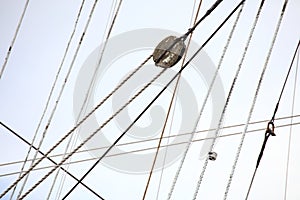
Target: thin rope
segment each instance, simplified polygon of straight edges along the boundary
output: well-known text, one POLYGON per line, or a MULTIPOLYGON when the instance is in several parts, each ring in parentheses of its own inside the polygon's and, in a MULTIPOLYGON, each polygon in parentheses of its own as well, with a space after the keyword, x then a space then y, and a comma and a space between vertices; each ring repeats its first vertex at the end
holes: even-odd
MULTIPOLYGON (((117 147, 135 144, 140 144, 146 142, 159 140, 159 138, 152 138, 145 140, 137 141, 122 143, 115 146, 119 146, 117 147)), ((110 146, 103 146, 105 147, 100 147, 77 151, 76 154, 99 150, 108 148, 110 146)), ((22 163, 23 163, 23 160, 19 160, 19 161, 8 162, 4 163, 0 163, 0 167, 22 163)), ((174 135, 163 137, 163 139, 170 139, 173 137, 178 137, 186 135, 192 134, 192 132, 188 133, 182 133, 175 136, 176 135, 174 135)), ((300 115, 295 115, 291 116, 287 116, 278 118, 276 118, 276 121, 281 120, 300 117, 300 115)), ((232 128, 243 126, 246 124, 235 124, 237 125, 232 125, 223 127, 222 130, 232 128)), ((217 130, 215 129, 204 129, 206 130, 202 130, 194 132, 195 134, 199 134, 207 132, 217 130)), ((257 121, 249 123, 250 125, 254 124, 265 123, 269 121, 270 120, 260 120, 262 121, 257 121)), ((64 155, 65 154, 55 154, 55 155, 48 156, 52 158, 59 157, 60 157, 64 155)), ((254 129, 250 131, 250 133, 251 132, 259 130, 265 130, 263 129, 254 129)), ((29 158, 28 162, 33 160, 29 158)), ((141 149, 141 151, 145 150, 147 149, 141 149)), ((168 145, 164 146, 167 147, 168 145)), ((40 158, 41 157, 37 158, 40 159, 40 158)), ((68 163, 64 164, 67 165, 67 164, 68 163)), ((194 139, 193 142, 195 141, 194 139)), ((155 148, 154 146, 153 149, 155 148)), ((135 150, 138 151, 140 150, 135 150)), ((1 178, 1 174, 0 176, 1 178)))
MULTIPOLYGON (((169 117, 169 116, 171 113, 172 108, 174 101, 175 98, 178 91, 179 81, 180 83, 181 73, 177 78, 175 86, 170 102, 165 120, 162 130, 161 134, 155 154, 154 158, 148 178, 144 192, 143 196, 143 200, 147 197, 146 196, 150 182, 153 172, 157 159, 158 154, 160 149, 161 144, 165 131, 169 117)), ((186 50, 184 54, 181 67, 184 65, 187 54, 189 48, 193 33, 192 32, 189 38, 186 50)), ((200 9, 202 1, 203 0, 200 0, 197 10, 193 25, 195 25, 196 24, 200 9)), ((175 106, 174 108, 173 115, 171 120, 173 123, 173 119, 175 111, 175 106)), ((167 149, 165 155, 165 157, 167 153, 167 149)))
MULTIPOLYGON (((89 136, 79 145, 67 156, 51 170, 42 178, 33 186, 22 196, 21 195, 20 200, 23 199, 30 193, 41 183, 50 175, 61 165, 67 160, 77 151, 87 142, 91 139, 104 127, 117 115, 126 107, 137 97, 148 87, 159 77, 165 72, 167 68, 164 69, 160 71, 154 78, 139 91, 126 103, 117 111, 108 119, 98 128, 89 136)), ((82 181, 82 177, 77 183, 76 186, 82 181)), ((65 198, 64 196, 63 200, 65 198)))
POLYGON ((110 93, 92 110, 77 124, 58 141, 45 155, 29 168, 27 172, 25 173, 20 177, 11 185, 0 195, 0 199, 1 198, 21 180, 26 176, 28 172, 29 172, 35 167, 47 156, 61 143, 74 131, 89 117, 104 103, 107 99, 111 97, 114 92, 116 91, 129 79, 148 61, 152 56, 151 54, 145 61, 128 75, 114 90, 110 93))
POLYGON ((288 0, 286 0, 284 3, 279 20, 278 20, 277 24, 269 50, 263 67, 255 93, 253 100, 248 116, 247 120, 245 124, 244 129, 236 155, 229 178, 224 195, 224 198, 222 199, 226 200, 228 195, 228 194, 232 181, 235 171, 236 167, 241 151, 246 134, 254 109, 259 92, 265 73, 266 70, 271 56, 273 49, 279 30, 283 17, 288 0))
MULTIPOLYGON (((126 154, 139 153, 145 151, 154 150, 157 148, 155 147, 148 147, 150 148, 146 148, 134 150, 131 151, 107 155, 106 157, 112 157, 126 155, 126 154)), ((240 135, 244 132, 235 132, 237 133, 232 133, 224 135, 220 135, 215 137, 205 137, 207 138, 196 139, 192 141, 193 143, 202 141, 215 139, 220 138, 236 136, 240 135)), ((69 163, 64 163, 63 165, 71 164, 75 164, 85 162, 91 161, 99 159, 99 156, 98 158, 78 159, 80 160, 73 161, 69 163)), ((278 128, 282 128, 287 127, 300 125, 300 122, 292 122, 294 123, 283 124, 275 127, 278 128)), ((180 143, 176 143, 167 145, 162 145, 161 147, 175 146, 178 145, 186 144, 189 142, 178 142, 180 143)), ((261 132, 262 131, 266 129, 264 128, 260 128, 258 129, 248 130, 247 133, 261 132)), ((54 166, 50 165, 52 166, 46 166, 38 168, 35 168, 31 171, 36 171, 44 169, 48 169, 54 167, 54 166)), ((16 172, 10 172, 5 174, 1 174, 0 177, 15 175, 19 173, 18 171, 16 172)), ((12 163, 5 163, 1 165, 3 166, 13 164, 15 164, 15 162, 10 162, 12 163)), ((51 155, 53 156, 49 156, 49 158, 53 158, 61 156, 62 155, 51 155)), ((89 150, 89 151, 96 150, 98 149, 91 149, 93 150, 89 150)), ((268 123, 269 120, 264 121, 268 123)), ((208 132, 206 131, 208 130, 204 131, 202 132, 208 132)), ((83 150, 86 151, 88 150, 83 150)))
MULTIPOLYGON (((0 121, 0 125, 7 129, 7 130, 21 140, 25 143, 30 146, 33 146, 31 147, 40 153, 40 154, 44 156, 45 154, 36 147, 34 146, 25 139, 19 134, 15 131, 13 130, 5 124, 0 121)), ((103 199, 102 197, 89 187, 83 183, 82 184, 83 186, 89 190, 98 197, 98 198, 103 199)), ((78 179, 68 171, 62 167, 60 168, 65 172, 71 177, 75 180, 78 181, 78 179)), ((52 158, 47 156, 46 158, 50 161, 55 165, 57 165, 57 164, 52 158)))
MULTIPOLYGON (((244 60, 251 40, 258 21, 264 2, 264 0, 262 0, 259 8, 257 12, 256 17, 250 32, 244 51, 242 57, 235 75, 229 92, 222 112, 218 124, 217 128, 215 132, 215 135, 219 135, 218 134, 222 125, 223 121, 231 96, 232 93, 235 86, 236 81, 238 77, 244 60)), ((207 156, 204 163, 203 168, 198 181, 196 187, 194 194, 193 199, 196 199, 198 194, 199 189, 203 179, 208 163, 209 159, 208 156, 207 156)), ((213 140, 209 150, 210 152, 213 150, 215 143, 216 140, 213 140)))
MULTIPOLYGON (((242 4, 236 18, 233 26, 230 33, 226 43, 223 49, 222 55, 221 56, 216 70, 213 77, 201 108, 195 124, 193 130, 194 133, 196 129, 197 129, 199 122, 207 102, 211 92, 217 76, 220 68, 221 66, 231 40, 237 24, 239 20, 240 16, 242 12, 244 3, 242 3, 242 4)), ((175 188, 179 175, 181 171, 186 157, 192 141, 194 136, 194 134, 193 132, 190 137, 182 157, 179 165, 176 172, 170 191, 168 195, 168 199, 171 199, 172 194, 175 188)))
POLYGON ((24 18, 25 14, 26 13, 29 2, 29 0, 26 0, 23 10, 23 11, 20 18, 16 29, 12 40, 7 52, 5 59, 0 72, 0 80, 3 74, 7 64, 12 50, 14 46, 14 44, 18 35, 20 28, 24 18))
MULTIPOLYGON (((291 150, 292 131, 292 126, 290 126, 289 134, 288 145, 288 151, 286 167, 285 187, 284 198, 286 200, 287 198, 288 181, 289 169, 290 154, 291 150)), ((293 97, 292 104, 291 114, 295 113, 294 112, 295 106, 296 92, 298 76, 299 60, 300 51, 298 49, 297 61, 295 74, 294 85, 293 97)), ((291 116, 290 123, 293 123, 294 118, 292 117, 291 116)))
POLYGON ((280 101, 284 91, 289 75, 293 65, 294 61, 295 58, 300 44, 300 40, 299 39, 298 44, 296 49, 291 63, 287 74, 281 91, 278 101, 275 107, 273 115, 271 119, 268 124, 268 126, 265 132, 265 135, 263 143, 257 161, 254 173, 253 173, 251 181, 247 192, 246 199, 247 200, 249 196, 252 185, 258 168, 263 155, 264 150, 267 142, 270 135, 275 136, 274 129, 274 123, 275 116, 279 107, 280 101), (272 126, 271 128, 269 127, 272 126))
MULTIPOLYGON (((62 68, 68 51, 69 51, 69 48, 74 35, 77 28, 78 23, 85 0, 83 0, 79 10, 78 13, 71 35, 67 44, 61 63, 57 72, 56 75, 54 82, 52 85, 46 104, 39 122, 37 128, 36 128, 34 136, 31 143, 33 145, 35 141, 42 122, 45 116, 47 110, 55 88, 62 68)), ((27 162, 29 156, 32 149, 32 146, 29 147, 29 148, 23 164, 20 171, 20 175, 19 176, 22 174, 25 167, 25 163, 27 162)), ((19 190, 19 194, 21 193, 26 183, 26 181, 25 180, 20 191, 19 190)), ((9 199, 12 199, 13 195, 17 185, 16 185, 11 195, 11 198, 9 199)), ((34 160, 33 158, 33 160, 32 163, 34 160)))
MULTIPOLYGON (((116 19, 119 13, 123 0, 120 0, 114 15, 107 34, 104 45, 100 53, 100 57, 97 63, 95 71, 93 74, 92 81, 91 81, 83 103, 80 110, 79 114, 76 120, 76 123, 78 123, 82 114, 84 109, 85 109, 84 114, 85 115, 87 111, 86 103, 90 96, 90 92, 91 88, 94 88, 95 81, 96 75, 100 66, 103 56, 105 50, 112 31, 115 24, 116 19)), ((68 143, 65 149, 65 154, 66 154, 69 148, 75 133, 73 133, 70 138, 68 143)), ((74 137, 73 143, 71 146, 71 150, 74 149, 75 143, 77 141, 78 137, 76 137, 75 139, 74 137)), ((55 178, 53 182, 53 187, 54 185, 57 177, 59 173, 59 170, 58 170, 55 176, 55 178)), ((63 188, 65 178, 63 178, 63 180, 61 185, 63 188)), ((61 194, 62 189, 61 187, 60 192, 61 194)), ((60 196, 56 197, 59 198, 59 197, 60 196)), ((79 129, 80 131, 80 126, 79 129)), ((65 157, 64 155, 63 158, 65 157)), ((63 176, 66 177, 65 175, 63 176)))
MULTIPOLYGON (((94 164, 85 174, 80 180, 83 180, 93 169, 93 168, 97 166, 97 165, 106 155, 119 141, 127 132, 134 124, 136 122, 140 119, 140 118, 151 106, 167 88, 182 72, 190 63, 199 53, 214 36, 223 26, 228 20, 235 12, 238 8, 239 6, 235 8, 227 17, 218 27, 210 36, 204 43, 191 57, 186 63, 171 79, 165 86, 154 98, 144 109, 128 127, 114 142, 104 153, 94 164)), ((79 184, 77 183, 67 194, 65 197, 67 197, 70 192, 79 184)))

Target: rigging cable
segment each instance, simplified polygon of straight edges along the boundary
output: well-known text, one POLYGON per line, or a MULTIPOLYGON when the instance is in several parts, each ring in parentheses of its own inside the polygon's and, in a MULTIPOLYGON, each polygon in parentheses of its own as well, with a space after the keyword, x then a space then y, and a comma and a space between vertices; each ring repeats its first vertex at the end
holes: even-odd
MULTIPOLYGON (((149 147, 147 148, 139 149, 120 153, 110 154, 105 157, 110 157, 121 156, 126 154, 137 153, 145 151, 154 150, 157 148, 155 147, 149 147)), ((208 140, 227 137, 237 136, 242 134, 242 132, 234 132, 236 133, 231 133, 214 137, 208 137, 199 139, 195 139, 192 141, 193 143, 208 140)), ((82 159, 71 162, 67 164, 74 164, 91 161, 99 159, 99 157, 97 158, 92 158, 82 159)), ((276 126, 277 129, 287 127, 300 125, 300 122, 294 122, 292 123, 284 124, 276 126)), ((4 163, 0 164, 0 166, 6 166, 15 164, 22 163, 22 161, 13 161, 15 162, 4 163)), ((178 145, 187 144, 187 142, 178 142, 180 143, 175 143, 168 145, 162 145, 161 147, 175 146, 178 145)), ((54 167, 52 164, 51 166, 47 166, 36 168, 35 168, 31 171, 36 171, 44 169, 48 169, 54 167)), ((261 132, 262 131, 266 129, 264 128, 260 128, 258 129, 248 130, 247 133, 261 132)), ((19 173, 18 171, 14 172, 10 172, 5 174, 1 174, 0 177, 15 175, 19 173)), ((60 157, 63 154, 56 154, 58 155, 47 156, 50 158, 60 157)), ((81 152, 92 151, 90 150, 82 150, 81 152)), ((204 130, 200 132, 207 132, 207 130, 204 130)), ((96 148, 98 149, 91 149, 93 150, 97 150, 101 148, 96 148)), ((266 123, 270 120, 265 120, 266 123)), ((102 150, 105 147, 101 147, 102 150)), ((66 163, 62 164, 66 166, 66 163)), ((25 141, 26 145, 30 142, 26 143, 25 141)), ((294 117, 296 116, 292 116, 290 117, 294 117)), ((24 138, 23 139, 26 141, 24 138)), ((124 144, 119 144, 122 145, 124 144)))
MULTIPOLYGON (((153 172, 156 162, 157 158, 160 148, 164 133, 165 133, 165 131, 169 117, 169 116, 171 113, 171 111, 176 94, 178 92, 178 88, 181 76, 181 73, 177 78, 174 89, 170 102, 165 120, 161 133, 160 139, 159 139, 154 158, 151 168, 146 185, 143 196, 143 200, 145 199, 148 189, 153 172)), ((183 57, 181 67, 184 65, 187 54, 190 44, 192 38, 193 32, 192 32, 188 40, 188 43, 183 57)), ((196 14, 193 25, 195 25, 196 24, 200 9, 202 2, 202 0, 200 0, 196 14)), ((171 121, 173 122, 173 119, 175 111, 175 105, 174 107, 173 116, 171 121)), ((167 153, 167 148, 166 150, 165 157, 167 153)))
MULTIPOLYGON (((199 123, 199 122, 207 102, 211 92, 220 68, 223 62, 224 57, 226 53, 231 40, 237 24, 238 22, 243 9, 244 3, 245 2, 243 2, 238 13, 233 26, 230 33, 226 43, 223 49, 222 55, 221 56, 216 70, 213 77, 201 108, 195 124, 193 130, 194 133, 197 128, 199 123)), ((189 140, 185 149, 179 165, 174 178, 173 181, 170 191, 168 194, 168 199, 172 199, 171 198, 173 192, 180 173, 182 168, 189 149, 194 136, 194 134, 193 132, 190 136, 189 140)))
MULTIPOLYGON (((186 63, 173 77, 165 86, 154 98, 144 109, 135 119, 128 127, 114 142, 104 153, 94 164, 85 174, 80 180, 81 182, 93 169, 93 168, 97 166, 97 165, 106 155, 118 142, 127 132, 134 124, 135 122, 139 120, 139 119, 147 110, 158 98, 167 88, 177 77, 189 64, 197 55, 206 45, 212 38, 223 26, 228 20, 235 12, 239 7, 242 4, 240 3, 226 18, 211 35, 204 43, 192 56, 186 63)), ((63 199, 65 199, 75 188, 78 184, 78 182, 65 196, 63 199)), ((184 35, 185 39, 186 38, 185 36, 187 35, 184 35)))
MULTIPOLYGON (((34 146, 26 140, 19 134, 13 130, 5 124, 0 121, 0 125, 7 129, 7 130, 21 140, 27 144, 27 145, 32 146, 32 148, 39 152, 41 155, 45 156, 45 154, 36 147, 34 146)), ((98 197, 98 198, 103 199, 102 197, 89 187, 83 183, 82 184, 82 185, 98 197)), ((78 181, 78 179, 68 171, 62 167, 59 167, 71 177, 75 180, 78 181)), ((46 158, 50 161, 55 165, 57 165, 57 163, 51 158, 47 156, 46 158)))
MULTIPOLYGON (((223 121, 226 111, 228 105, 230 100, 231 95, 233 91, 236 81, 238 77, 244 60, 249 46, 259 17, 265 0, 262 0, 256 15, 256 17, 252 26, 242 57, 235 75, 230 89, 222 112, 218 124, 217 128, 215 132, 215 135, 218 135, 220 129, 222 125, 223 121)), ((203 168, 201 172, 200 176, 198 180, 194 194, 193 199, 196 199, 198 194, 199 189, 201 184, 208 164, 209 158, 208 156, 207 156, 204 163, 203 168)), ((214 139, 211 144, 209 152, 210 152, 213 150, 215 143, 216 140, 214 139)))
POLYGON ((16 29, 12 40, 7 52, 5 59, 0 72, 0 80, 2 76, 6 67, 7 63, 11 53, 11 51, 13 47, 15 42, 20 29, 22 23, 29 3, 29 0, 26 0, 23 10, 23 11, 20 18, 16 29))
POLYGON ((299 39, 297 46, 291 63, 287 74, 281 91, 278 101, 275 107, 273 115, 271 119, 268 123, 267 128, 265 132, 265 135, 264 140, 262 145, 261 150, 258 157, 256 165, 255 170, 252 177, 248 190, 246 197, 246 200, 247 200, 253 183, 258 167, 262 158, 265 147, 267 142, 270 135, 275 136, 274 129, 274 124, 275 116, 279 107, 279 104, 285 88, 291 69, 293 65, 294 60, 297 54, 298 49, 300 44, 300 40, 299 39))
MULTIPOLYGON (((55 88, 64 63, 72 41, 77 28, 78 22, 81 15, 82 10, 85 2, 85 0, 83 0, 79 9, 74 25, 73 29, 68 42, 62 59, 60 65, 56 74, 55 79, 53 83, 46 102, 42 115, 40 119, 37 127, 34 134, 31 144, 33 145, 35 141, 38 134, 38 132, 40 129, 41 124, 45 116, 47 110, 55 88)), ((27 161, 31 151, 32 150, 32 146, 30 146, 25 157, 24 163, 21 168, 19 176, 20 177, 24 170, 26 161, 27 161)), ((28 178, 28 175, 25 179, 21 188, 19 191, 18 197, 19 197, 23 190, 23 188, 24 188, 28 178)), ((37 150, 31 164, 32 165, 35 160, 37 154, 37 150)), ((13 197, 15 189, 16 189, 17 185, 15 186, 10 199, 13 197)), ((40 144, 39 146, 38 144, 38 149, 39 149, 42 144, 40 144)), ((46 134, 45 131, 44 134, 46 134)))
MULTIPOLYGON (((288 182, 289 168, 290 154, 291 148, 292 130, 292 126, 290 126, 289 134, 288 147, 288 151, 286 167, 286 174, 285 187, 284 200, 288 199, 287 198, 287 189, 288 182)), ((295 78, 294 83, 294 87, 292 105, 291 114, 295 113, 294 112, 295 104, 296 95, 297 81, 298 76, 299 60, 300 51, 298 50, 297 60, 296 65, 295 78)), ((294 120, 293 116, 290 120, 290 123, 293 123, 293 118, 294 120)))
MULTIPOLYGON (((76 120, 76 124, 78 123, 83 112, 84 108, 85 108, 84 116, 86 113, 86 103, 90 96, 90 92, 91 88, 94 88, 95 81, 96 75, 100 66, 103 56, 105 50, 112 31, 115 24, 116 19, 119 13, 123 0, 120 0, 119 2, 116 10, 111 23, 107 34, 105 40, 104 45, 100 53, 100 57, 98 61, 96 66, 97 66, 93 74, 93 76, 88 88, 88 90, 85 96, 85 98, 80 110, 79 114, 76 120)), ((77 142, 78 136, 76 138, 72 138, 75 136, 75 133, 73 133, 70 138, 69 141, 66 146, 65 150, 65 154, 66 154, 71 144, 71 151, 73 149, 74 149, 75 144, 76 140, 77 142), (71 141, 72 142, 72 146, 71 143, 71 141)), ((59 195, 56 199, 58 199, 62 191, 64 184, 63 185, 66 175, 64 174, 60 184, 61 186, 60 191, 58 191, 59 195)), ((56 174, 53 182, 53 186, 54 186, 60 170, 58 170, 56 174)), ((50 192, 48 196, 48 200, 50 197, 50 192)), ((64 154, 63 159, 65 156, 64 154)), ((80 126, 79 129, 80 131, 80 126)), ((68 170, 68 165, 67 168, 68 170)))
POLYGON ((224 194, 224 198, 222 199, 226 200, 227 198, 230 187, 239 157, 243 144, 246 134, 248 127, 248 125, 251 119, 252 115, 256 102, 259 92, 265 73, 266 70, 270 59, 275 42, 278 34, 279 30, 285 11, 286 5, 287 7, 288 0, 285 0, 284 5, 283 5, 279 20, 278 20, 277 24, 269 50, 263 67, 255 93, 250 110, 248 116, 247 120, 245 124, 243 133, 241 137, 240 143, 238 147, 236 155, 229 178, 226 188, 226 190, 224 194))

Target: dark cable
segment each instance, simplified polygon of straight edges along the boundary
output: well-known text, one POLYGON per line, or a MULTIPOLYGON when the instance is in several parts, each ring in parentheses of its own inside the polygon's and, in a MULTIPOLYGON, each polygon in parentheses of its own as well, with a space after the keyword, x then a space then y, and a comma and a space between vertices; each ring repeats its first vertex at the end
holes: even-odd
MULTIPOLYGON (((173 77, 165 86, 155 97, 144 109, 135 119, 127 128, 114 142, 104 153, 93 165, 82 177, 79 181, 81 182, 99 163, 107 154, 119 141, 127 132, 141 117, 150 107, 158 98, 167 88, 176 78, 179 74, 183 73, 182 72, 197 55, 206 45, 212 38, 221 28, 235 12, 244 2, 246 0, 242 0, 233 10, 226 18, 211 35, 204 43, 191 57, 186 63, 173 77)), ((78 181, 71 189, 63 198, 63 200, 66 199, 69 194, 76 188, 79 183, 78 181)))
POLYGON ((256 173, 263 155, 266 144, 270 135, 275 136, 274 129, 275 127, 274 122, 275 116, 279 107, 279 104, 284 90, 292 67, 300 44, 300 40, 299 40, 292 60, 287 74, 281 91, 278 101, 275 107, 273 115, 271 119, 268 123, 267 128, 265 132, 265 135, 264 140, 262 145, 261 150, 258 157, 255 170, 252 177, 248 190, 246 197, 246 200, 247 200, 253 183, 256 173))
MULTIPOLYGON (((30 146, 35 150, 39 152, 41 155, 45 156, 45 154, 32 144, 28 142, 28 141, 15 131, 13 130, 5 124, 4 123, 0 121, 0 125, 1 125, 14 135, 30 146)), ((82 185, 87 189, 97 196, 99 198, 104 200, 104 198, 102 197, 89 187, 85 184, 81 182, 82 185)), ((80 181, 77 178, 68 171, 62 167, 60 168, 75 180, 78 181, 80 181)), ((57 164, 54 160, 47 156, 46 158, 50 161, 55 165, 57 165, 57 164)))

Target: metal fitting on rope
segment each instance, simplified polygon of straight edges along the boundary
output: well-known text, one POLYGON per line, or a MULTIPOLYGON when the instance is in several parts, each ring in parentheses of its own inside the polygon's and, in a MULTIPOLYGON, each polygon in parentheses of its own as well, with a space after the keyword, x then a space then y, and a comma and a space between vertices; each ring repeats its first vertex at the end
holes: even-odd
POLYGON ((209 159, 210 160, 215 161, 217 157, 217 153, 215 152, 210 152, 208 153, 209 159))
POLYGON ((266 134, 269 134, 273 136, 277 136, 276 135, 274 131, 275 127, 273 121, 270 121, 267 126, 266 134))

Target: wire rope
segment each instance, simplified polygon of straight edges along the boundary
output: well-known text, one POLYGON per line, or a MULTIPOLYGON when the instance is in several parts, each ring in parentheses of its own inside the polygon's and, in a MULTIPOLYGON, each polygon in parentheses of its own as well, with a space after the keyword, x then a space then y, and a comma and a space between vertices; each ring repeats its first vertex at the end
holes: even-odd
POLYGON ((271 44, 261 73, 258 84, 257 85, 255 93, 250 110, 245 124, 243 133, 237 151, 233 166, 232 165, 232 170, 230 174, 229 178, 224 195, 224 200, 226 200, 228 195, 228 194, 231 184, 235 171, 236 167, 241 151, 246 134, 252 115, 260 89, 265 73, 266 70, 270 59, 275 42, 278 34, 279 30, 284 14, 285 10, 288 0, 285 0, 280 16, 279 20, 278 20, 271 44))
MULTIPOLYGON (((216 70, 213 77, 201 108, 195 124, 193 128, 193 132, 195 131, 198 126, 199 122, 207 102, 211 92, 217 76, 220 68, 221 66, 231 40, 237 24, 238 22, 243 9, 244 2, 243 2, 238 13, 233 26, 230 33, 226 43, 223 49, 222 55, 221 56, 216 70)), ((194 133, 193 133, 190 135, 189 141, 186 146, 182 157, 180 163, 178 167, 174 178, 172 184, 170 191, 168 194, 168 199, 171 199, 172 194, 175 188, 175 186, 182 168, 189 149, 191 144, 191 142, 194 136, 194 133)))
POLYGON ((29 0, 26 0, 22 13, 20 18, 16 29, 12 40, 7 52, 6 55, 5 59, 0 72, 0 80, 3 74, 9 59, 10 55, 15 43, 17 37, 22 23, 29 3, 29 0))
POLYGON ((266 144, 270 135, 275 136, 274 129, 274 124, 275 116, 278 110, 281 99, 287 82, 292 66, 298 50, 300 44, 300 40, 299 39, 297 46, 291 63, 285 79, 281 92, 274 110, 273 116, 272 117, 268 124, 265 134, 264 140, 262 145, 261 150, 258 157, 255 169, 253 173, 251 181, 247 192, 246 199, 247 200, 249 196, 254 179, 256 175, 256 173, 263 155, 264 150, 266 146, 266 144))
MULTIPOLYGON (((289 171, 290 157, 291 148, 292 134, 292 126, 290 126, 289 134, 288 145, 288 149, 286 165, 285 185, 284 198, 284 200, 288 199, 287 198, 288 180, 289 171)), ((293 95, 292 103, 291 114, 295 113, 294 112, 295 106, 296 92, 298 76, 299 60, 300 51, 298 50, 297 60, 296 65, 296 69, 295 74, 293 95)), ((294 118, 292 117, 291 116, 290 123, 293 123, 294 118)))
MULTIPOLYGON (((247 51, 255 29, 264 3, 266 1, 262 0, 256 15, 255 20, 251 29, 250 32, 241 60, 239 64, 232 83, 222 112, 218 124, 217 128, 215 132, 215 135, 217 135, 222 125, 223 121, 230 99, 232 93, 235 86, 236 81, 238 77, 243 63, 246 56, 247 51)), ((199 189, 201 184, 208 164, 209 158, 208 156, 207 156, 204 163, 200 176, 197 183, 195 191, 193 197, 193 199, 196 199, 198 194, 199 189)), ((213 149, 215 142, 215 140, 213 140, 209 151, 211 152, 213 149)))

